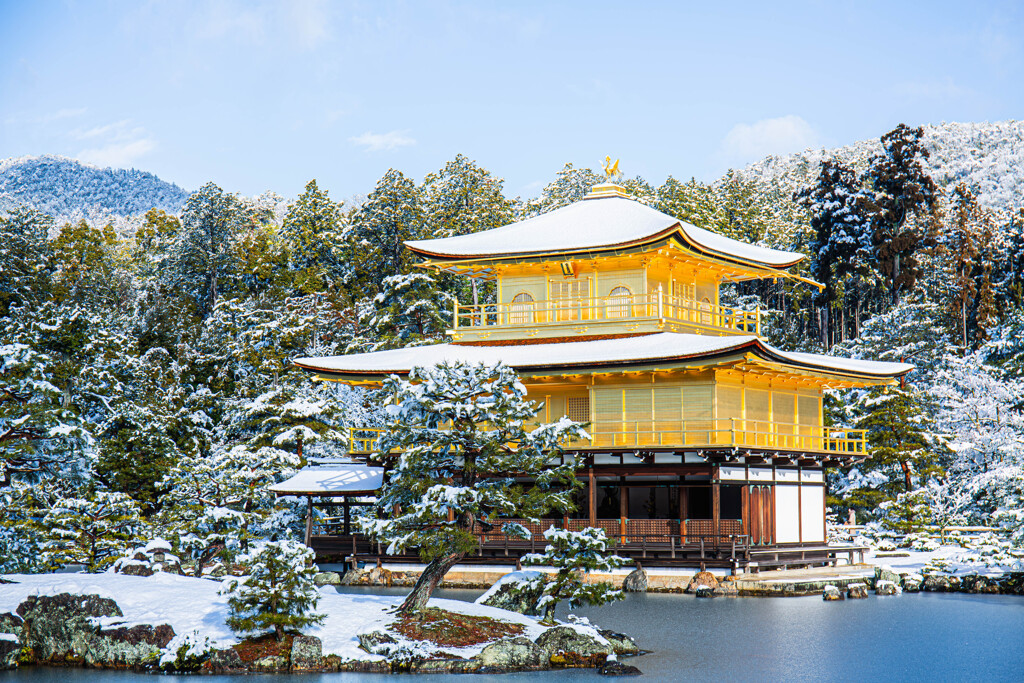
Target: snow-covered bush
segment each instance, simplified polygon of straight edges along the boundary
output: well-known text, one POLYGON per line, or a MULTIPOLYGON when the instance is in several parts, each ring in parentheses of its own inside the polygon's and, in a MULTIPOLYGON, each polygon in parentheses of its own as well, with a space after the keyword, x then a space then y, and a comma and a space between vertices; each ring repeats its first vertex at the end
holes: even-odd
POLYGON ((228 604, 231 614, 227 621, 228 626, 240 634, 255 634, 272 629, 278 641, 282 640, 286 629, 299 629, 304 626, 321 623, 324 617, 314 612, 319 600, 319 592, 313 580, 317 570, 313 562, 315 553, 305 545, 292 541, 271 541, 258 543, 251 551, 236 558, 240 563, 247 566, 247 576, 226 578, 221 591, 228 596, 228 604))
POLYGON ((551 526, 543 533, 548 543, 544 552, 525 555, 522 560, 525 565, 550 566, 557 570, 554 580, 546 584, 537 606, 543 610, 545 623, 554 623, 554 612, 559 602, 567 601, 571 609, 585 604, 599 605, 623 598, 622 591, 616 590, 610 582, 585 583, 586 575, 591 572, 608 572, 627 563, 625 558, 608 554, 610 542, 603 530, 589 527, 577 532, 551 526))

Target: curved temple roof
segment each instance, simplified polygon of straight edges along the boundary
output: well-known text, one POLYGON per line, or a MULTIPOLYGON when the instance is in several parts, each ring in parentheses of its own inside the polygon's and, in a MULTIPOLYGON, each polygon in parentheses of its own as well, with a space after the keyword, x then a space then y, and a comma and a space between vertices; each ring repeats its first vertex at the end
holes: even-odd
POLYGON ((405 242, 408 248, 423 256, 444 259, 494 259, 550 253, 588 252, 633 246, 675 235, 683 242, 698 251, 710 255, 771 268, 786 268, 804 259, 805 255, 761 247, 729 238, 687 223, 633 200, 617 196, 595 196, 526 220, 468 235, 440 239, 405 242))
POLYGON ((308 371, 355 381, 360 377, 371 380, 390 374, 405 374, 413 367, 432 366, 442 362, 460 361, 492 364, 501 361, 520 372, 542 372, 549 369, 560 374, 571 369, 599 368, 603 366, 641 365, 674 362, 749 352, 769 363, 777 363, 809 371, 874 381, 892 380, 912 370, 912 365, 840 358, 815 354, 785 352, 770 346, 754 336, 715 337, 666 332, 639 336, 588 341, 492 346, 441 344, 342 356, 296 359, 294 364, 308 371))

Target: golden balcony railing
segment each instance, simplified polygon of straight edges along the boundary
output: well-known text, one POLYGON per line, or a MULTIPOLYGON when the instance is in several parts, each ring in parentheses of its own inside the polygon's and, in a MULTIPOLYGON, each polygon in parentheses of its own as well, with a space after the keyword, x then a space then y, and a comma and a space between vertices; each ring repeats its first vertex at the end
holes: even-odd
POLYGON ((509 302, 466 305, 456 303, 453 309, 453 331, 497 327, 527 327, 601 321, 608 322, 627 322, 632 320, 643 319, 673 322, 691 327, 735 334, 760 334, 760 310, 748 311, 716 305, 710 301, 668 296, 660 289, 656 292, 644 294, 595 297, 563 298, 525 302, 509 302))
MULTIPOLYGON (((679 421, 653 420, 617 421, 594 421, 586 428, 591 438, 577 440, 567 445, 567 450, 591 449, 600 450, 619 450, 625 448, 648 448, 671 449, 730 447, 764 449, 778 451, 807 452, 866 457, 866 430, 730 418, 716 419, 679 421)), ((382 430, 366 428, 350 428, 349 433, 349 453, 366 455, 373 452, 375 443, 382 430)))

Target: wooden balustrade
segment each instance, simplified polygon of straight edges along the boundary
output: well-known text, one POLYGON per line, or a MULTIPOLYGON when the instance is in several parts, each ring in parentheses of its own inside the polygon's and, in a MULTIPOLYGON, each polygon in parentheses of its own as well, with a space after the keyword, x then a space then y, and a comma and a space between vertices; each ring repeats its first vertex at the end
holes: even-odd
POLYGON ((493 327, 528 327, 579 322, 610 321, 619 322, 634 319, 657 319, 720 332, 760 335, 760 310, 749 311, 717 305, 709 301, 667 296, 660 289, 653 293, 616 296, 565 298, 524 302, 509 302, 478 304, 455 304, 452 313, 453 330, 493 327))
MULTIPOLYGON (((678 421, 652 420, 628 421, 593 421, 587 428, 591 438, 577 440, 567 445, 567 450, 590 449, 604 449, 611 450, 634 447, 667 448, 745 447, 772 450, 823 453, 847 456, 866 456, 866 431, 862 429, 851 429, 813 425, 728 418, 728 419, 678 421)), ((370 428, 349 428, 349 453, 365 455, 371 453, 382 430, 370 428)))

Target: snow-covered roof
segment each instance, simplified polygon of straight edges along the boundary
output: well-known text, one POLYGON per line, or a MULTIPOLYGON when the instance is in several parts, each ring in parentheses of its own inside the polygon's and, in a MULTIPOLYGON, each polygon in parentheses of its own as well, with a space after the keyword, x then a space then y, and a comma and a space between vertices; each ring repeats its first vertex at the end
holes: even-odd
POLYGON ((779 268, 789 267, 805 258, 802 254, 771 249, 741 242, 679 220, 634 200, 617 196, 597 196, 586 199, 532 218, 493 229, 456 237, 405 242, 410 249, 424 256, 443 258, 495 258, 533 254, 579 252, 628 247, 677 234, 683 242, 701 252, 766 267, 779 268))
POLYGON ((304 468, 287 480, 269 487, 270 490, 279 495, 349 495, 361 493, 370 493, 380 488, 383 482, 383 468, 359 464, 348 465, 327 465, 304 468))
POLYGON ((505 363, 520 372, 676 361, 748 351, 768 361, 830 373, 878 378, 893 378, 913 370, 913 365, 840 358, 815 354, 785 352, 770 346, 753 335, 716 337, 678 333, 664 332, 646 335, 588 341, 507 345, 439 344, 341 356, 295 359, 295 364, 309 371, 331 374, 381 376, 389 374, 405 374, 413 367, 428 367, 442 362, 505 363))

